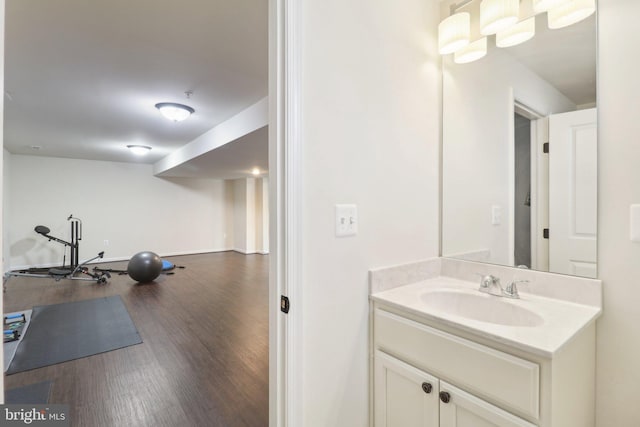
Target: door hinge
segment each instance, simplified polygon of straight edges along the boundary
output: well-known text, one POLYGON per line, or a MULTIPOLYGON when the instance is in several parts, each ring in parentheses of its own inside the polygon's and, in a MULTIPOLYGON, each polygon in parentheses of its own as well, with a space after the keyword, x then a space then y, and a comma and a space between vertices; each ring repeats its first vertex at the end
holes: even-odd
POLYGON ((543 153, 548 154, 549 152, 549 144, 548 142, 543 144, 543 153))
POLYGON ((545 239, 549 239, 549 230, 550 229, 546 228, 544 229, 543 230, 543 238, 545 239))
POLYGON ((290 303, 288 297, 281 295, 281 311, 286 314, 289 312, 290 307, 290 303))

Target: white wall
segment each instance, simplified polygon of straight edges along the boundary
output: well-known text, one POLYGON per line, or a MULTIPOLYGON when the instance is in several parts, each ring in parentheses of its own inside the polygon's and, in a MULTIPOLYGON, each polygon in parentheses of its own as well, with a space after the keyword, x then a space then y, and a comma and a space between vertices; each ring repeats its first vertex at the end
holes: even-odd
POLYGON ((256 253, 265 254, 269 254, 269 203, 268 182, 268 178, 255 179, 255 208, 254 212, 255 236, 255 249, 256 253))
POLYGON ((268 190, 266 178, 246 178, 232 180, 234 191, 234 227, 233 250, 247 254, 260 253, 264 254, 268 253, 268 232, 269 228, 268 219, 268 190))
POLYGON ((86 259, 104 250, 106 259, 127 259, 139 251, 148 250, 164 255, 216 251, 231 249, 232 211, 229 207, 230 186, 223 180, 166 178, 153 177, 151 165, 12 155, 10 162, 9 185, 9 202, 4 213, 8 215, 6 233, 10 242, 10 264, 13 269, 28 265, 48 265, 61 263, 63 246, 46 240, 32 230, 39 224, 49 226, 53 235, 69 241, 69 223, 66 219, 70 213, 83 220, 83 239, 80 243, 80 259, 86 259), (104 246, 104 240, 109 240, 109 246, 104 246))
POLYGON ((233 233, 233 250, 243 253, 247 253, 247 214, 247 184, 246 179, 237 179, 232 181, 234 190, 234 210, 233 233))
POLYGON ((2 249, 3 257, 3 272, 8 270, 9 263, 10 247, 8 235, 8 214, 6 213, 10 211, 9 188, 10 190, 10 160, 12 155, 5 149, 3 147, 3 151, 2 194, 3 211, 2 222, 2 239, 3 245, 2 249))
POLYGON ((577 106, 549 84, 520 63, 503 50, 493 47, 483 59, 467 64, 454 64, 449 55, 443 62, 443 141, 443 241, 442 254, 450 255, 489 249, 491 262, 506 264, 510 263, 510 224, 509 219, 513 209, 510 200, 510 164, 513 153, 513 98, 544 115, 574 110, 577 106), (494 204, 503 209, 501 225, 491 225, 491 211, 494 204))
POLYGON ((303 426, 362 427, 368 426, 368 269, 427 258, 438 254, 439 72, 435 38, 439 12, 437 1, 407 0, 400 4, 384 0, 306 0, 302 8, 300 47, 302 54, 301 134, 303 150, 302 275, 301 289, 303 302, 302 313, 302 406, 296 409, 302 412, 303 426), (338 203, 354 203, 358 206, 359 232, 355 237, 337 238, 334 234, 334 205, 338 203))
POLYGON ((269 183, 268 178, 259 179, 259 192, 256 198, 256 205, 260 207, 256 209, 256 243, 257 251, 264 254, 269 254, 269 183))
POLYGON ((604 313, 598 322, 597 381, 597 422, 599 427, 621 426, 640 426, 639 390, 640 374, 640 243, 632 243, 629 238, 629 204, 640 203, 640 145, 638 138, 640 127, 638 116, 640 109, 640 82, 637 75, 640 59, 634 53, 640 45, 640 35, 636 22, 640 12, 640 3, 636 0, 599 0, 599 58, 598 95, 599 129, 598 275, 604 282, 604 313))

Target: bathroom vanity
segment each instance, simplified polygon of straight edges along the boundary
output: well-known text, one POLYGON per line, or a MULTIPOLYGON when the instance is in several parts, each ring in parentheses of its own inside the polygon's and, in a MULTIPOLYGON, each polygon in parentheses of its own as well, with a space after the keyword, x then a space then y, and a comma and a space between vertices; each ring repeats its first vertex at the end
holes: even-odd
POLYGON ((601 312, 601 281, 450 259, 439 258, 419 263, 372 271, 370 278, 371 296, 371 424, 376 427, 452 426, 473 427, 498 426, 588 427, 594 425, 595 349, 595 320, 601 312), (490 274, 501 279, 503 288, 513 281, 529 281, 520 285, 520 298, 507 298, 478 291, 481 278, 490 274))

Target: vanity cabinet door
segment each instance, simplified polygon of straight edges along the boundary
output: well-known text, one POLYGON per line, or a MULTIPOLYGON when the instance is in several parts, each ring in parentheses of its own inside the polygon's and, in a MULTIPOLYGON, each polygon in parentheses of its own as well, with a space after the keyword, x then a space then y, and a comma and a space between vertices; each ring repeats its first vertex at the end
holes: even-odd
POLYGON ((442 381, 440 383, 440 427, 535 427, 535 425, 528 422, 482 400, 442 381))
POLYGON ((375 402, 374 427, 439 427, 439 383, 438 379, 379 350, 375 354, 374 400, 375 402))

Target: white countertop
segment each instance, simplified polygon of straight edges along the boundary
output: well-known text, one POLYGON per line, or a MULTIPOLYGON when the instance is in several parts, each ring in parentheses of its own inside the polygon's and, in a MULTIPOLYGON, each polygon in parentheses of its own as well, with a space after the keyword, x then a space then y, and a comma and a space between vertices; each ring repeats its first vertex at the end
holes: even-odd
POLYGON ((595 306, 585 305, 520 292, 520 299, 502 298, 477 291, 479 284, 450 277, 439 276, 371 294, 371 299, 432 321, 463 330, 476 335, 546 357, 551 357, 578 333, 596 319, 601 314, 601 308, 595 306), (421 294, 436 289, 455 290, 478 294, 481 298, 498 298, 504 303, 519 306, 537 314, 544 320, 539 326, 510 326, 480 321, 465 317, 459 316, 432 308, 422 302, 421 294))

